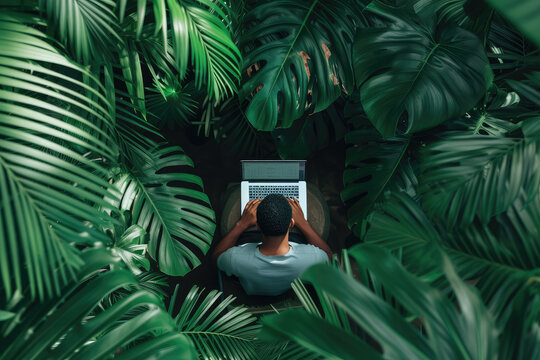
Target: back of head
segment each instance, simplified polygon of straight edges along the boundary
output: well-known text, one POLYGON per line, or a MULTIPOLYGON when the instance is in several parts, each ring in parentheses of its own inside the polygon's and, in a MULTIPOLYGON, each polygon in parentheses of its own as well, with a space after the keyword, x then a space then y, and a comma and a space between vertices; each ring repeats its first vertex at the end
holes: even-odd
POLYGON ((277 194, 270 194, 263 199, 259 204, 257 208, 257 223, 264 236, 278 236, 285 235, 288 231, 292 215, 292 209, 287 199, 281 195, 277 194))

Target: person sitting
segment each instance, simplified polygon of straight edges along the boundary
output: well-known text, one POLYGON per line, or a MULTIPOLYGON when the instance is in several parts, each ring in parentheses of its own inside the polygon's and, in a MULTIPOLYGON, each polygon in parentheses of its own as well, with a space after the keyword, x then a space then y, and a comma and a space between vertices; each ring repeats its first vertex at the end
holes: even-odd
POLYGON ((281 195, 275 194, 269 194, 263 200, 259 199, 248 202, 240 219, 235 226, 217 245, 212 256, 218 267, 228 275, 236 275, 247 295, 279 295, 290 289, 292 281, 299 276, 310 266, 328 260, 332 254, 331 250, 321 237, 316 233, 305 219, 298 200, 287 199, 281 195), (261 232, 261 242, 251 243, 235 246, 238 239, 243 232, 255 224, 261 232), (308 244, 302 244, 289 241, 289 231, 295 225, 302 233, 308 244))

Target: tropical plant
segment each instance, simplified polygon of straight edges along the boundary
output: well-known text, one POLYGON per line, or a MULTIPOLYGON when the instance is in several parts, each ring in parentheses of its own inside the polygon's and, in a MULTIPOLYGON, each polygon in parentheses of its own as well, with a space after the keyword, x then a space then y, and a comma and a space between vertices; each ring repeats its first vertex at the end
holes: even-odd
POLYGON ((537 3, 533 0, 480 2, 467 0, 346 1, 310 0, 243 1, 203 0, 69 0, 5 1, 0 6, 0 319, 2 345, 9 344, 0 358, 79 357, 146 357, 184 354, 186 358, 256 358, 357 357, 358 351, 372 358, 500 357, 534 358, 538 356, 538 238, 540 230, 540 112, 540 66, 537 3), (215 216, 201 179, 189 169, 195 164, 179 146, 168 144, 159 127, 199 127, 198 132, 248 156, 308 157, 345 138, 346 147, 343 199, 348 209, 348 223, 359 240, 368 244, 352 249, 353 265, 344 256, 346 274, 324 264, 310 269, 302 278, 314 286, 318 297, 311 297, 298 281, 294 287, 307 310, 288 311, 265 319, 265 336, 287 340, 270 346, 254 340, 257 326, 245 309, 232 308, 232 297, 221 301, 216 291, 204 296, 195 286, 186 299, 171 299, 168 313, 163 310, 167 294, 162 288, 168 275, 183 276, 200 264, 213 239, 215 216), (329 332, 312 332, 317 325, 329 332), (457 277, 475 285, 472 290, 457 277), (371 246, 385 247, 392 255, 371 246))
POLYGON ((312 352, 314 356, 328 358, 357 359, 359 354, 368 359, 436 359, 459 358, 482 359, 505 358, 505 354, 517 359, 527 359, 534 354, 539 354, 539 339, 538 297, 537 293, 527 307, 522 304, 531 295, 530 290, 538 287, 536 282, 523 287, 517 294, 511 314, 497 324, 497 320, 480 299, 474 288, 466 284, 458 277, 450 260, 439 250, 435 248, 432 260, 440 262, 438 266, 451 286, 457 307, 444 295, 405 270, 392 255, 372 245, 358 245, 348 251, 360 269, 367 268, 377 282, 382 283, 386 292, 391 294, 416 318, 412 324, 407 321, 388 303, 370 291, 371 284, 358 282, 352 276, 330 265, 321 264, 311 267, 301 277, 302 281, 312 284, 317 294, 314 299, 306 292, 296 291, 304 305, 304 309, 296 309, 263 318, 263 331, 260 338, 275 341, 289 341, 312 352), (372 341, 376 342, 377 351, 370 346, 372 341), (515 352, 517 343, 521 346, 518 353, 515 352), (317 307, 315 300, 319 302, 321 308, 317 307))
MULTIPOLYGON (((168 1, 174 27, 188 21, 192 56, 191 62, 184 58, 183 38, 176 36, 176 58, 169 55, 166 21, 158 18, 153 26, 143 20, 147 2, 139 2, 136 10, 123 1, 98 0, 66 2, 40 1, 15 4, 0 15, 0 166, 1 210, 0 214, 1 284, 2 358, 101 358, 106 357, 145 358, 149 356, 191 358, 203 356, 209 351, 178 332, 178 328, 199 320, 189 313, 177 322, 164 309, 164 275, 150 272, 150 258, 156 259, 159 271, 180 276, 199 264, 213 236, 214 216, 200 178, 185 170, 194 164, 180 147, 167 145, 157 130, 146 121, 145 70, 150 73, 159 92, 166 91, 158 80, 170 75, 176 84, 194 71, 188 63, 200 70, 194 80, 197 86, 206 88, 209 98, 216 101, 235 89, 234 78, 238 72, 239 52, 231 41, 223 12, 213 2, 184 4, 168 1), (221 63, 224 53, 231 56, 230 62, 221 63)), ((210 314, 211 322, 201 322, 216 333, 250 336, 254 319, 242 310, 223 311, 233 300, 229 298, 210 314)), ((209 342, 233 358, 249 352, 249 346, 226 340, 209 342)), ((155 15, 164 14, 165 1, 155 1, 155 15)), ((221 294, 213 294, 206 303, 216 305, 221 294)))
POLYGON ((239 91, 240 99, 250 99, 246 111, 246 116, 254 127, 261 130, 272 130, 277 127, 289 127, 308 110, 317 112, 325 109, 341 94, 342 90, 351 91, 354 80, 352 73, 350 42, 354 37, 355 23, 339 21, 339 17, 354 14, 350 4, 343 1, 326 2, 322 1, 276 1, 274 2, 261 2, 246 15, 244 23, 255 23, 246 35, 242 37, 241 47, 249 49, 244 68, 249 78, 239 91), (274 18, 280 19, 276 27, 274 18))
POLYGON ((28 288, 16 293, 10 301, 6 309, 16 315, 1 324, 3 350, 0 358, 5 359, 76 358, 81 359, 103 358, 116 354, 120 357, 145 359, 148 354, 159 353, 163 356, 174 355, 184 359, 196 359, 196 351, 188 338, 175 332, 175 323, 166 311, 160 298, 140 287, 132 273, 123 268, 120 258, 112 256, 111 252, 101 248, 88 249, 81 254, 84 265, 77 274, 77 280, 69 283, 61 289, 61 296, 49 298, 42 302, 34 302, 28 293, 28 288), (102 299, 116 290, 129 287, 133 290, 110 306, 104 307, 100 306, 102 299), (104 266, 110 266, 110 270, 103 269, 104 266))
MULTIPOLYGON (((256 323, 256 318, 248 312, 247 308, 230 306, 236 298, 230 295, 223 299, 222 293, 214 290, 202 297, 204 290, 199 290, 196 284, 188 293, 175 317, 177 331, 191 339, 203 359, 216 359, 228 356, 235 359, 257 359, 257 354, 255 350, 255 339, 260 325, 256 323)), ((172 317, 178 289, 178 285, 171 299, 169 311, 172 317)))

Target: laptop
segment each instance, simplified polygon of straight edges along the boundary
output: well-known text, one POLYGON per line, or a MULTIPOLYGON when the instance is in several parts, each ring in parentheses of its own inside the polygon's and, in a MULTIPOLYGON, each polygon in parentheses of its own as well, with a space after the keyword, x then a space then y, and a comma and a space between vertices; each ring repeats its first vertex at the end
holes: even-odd
POLYGON ((296 197, 307 221, 307 194, 305 178, 305 160, 241 160, 242 170, 241 195, 241 213, 250 200, 263 198, 268 195, 274 193, 281 194, 288 198, 296 197))

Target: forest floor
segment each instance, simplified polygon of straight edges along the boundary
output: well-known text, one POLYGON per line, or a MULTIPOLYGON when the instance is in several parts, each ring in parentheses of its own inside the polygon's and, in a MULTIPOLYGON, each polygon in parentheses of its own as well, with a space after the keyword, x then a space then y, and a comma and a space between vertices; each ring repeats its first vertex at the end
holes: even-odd
MULTIPOLYGON (((222 214, 219 213, 219 205, 221 201, 221 197, 227 188, 228 184, 242 181, 240 159, 253 159, 253 157, 242 158, 232 152, 225 144, 210 140, 202 142, 199 137, 187 135, 185 131, 176 131, 167 133, 167 138, 170 143, 182 147, 187 155, 191 157, 195 164, 193 173, 201 177, 204 185, 204 192, 208 195, 213 208, 216 212, 216 223, 219 224, 222 214)), ((339 195, 343 187, 342 176, 344 168, 345 148, 344 142, 340 141, 323 150, 311 155, 306 164, 306 177, 308 182, 317 186, 327 202, 330 212, 331 227, 328 242, 334 253, 340 253, 351 233, 347 227, 346 210, 339 195)), ((171 278, 169 291, 172 295, 175 284, 180 283, 178 299, 183 299, 194 284, 207 290, 219 289, 217 269, 210 256, 215 246, 225 234, 220 234, 219 226, 217 226, 212 245, 201 265, 185 276, 181 277, 171 278)), ((268 148, 259 159, 279 159, 279 155, 268 148)))

